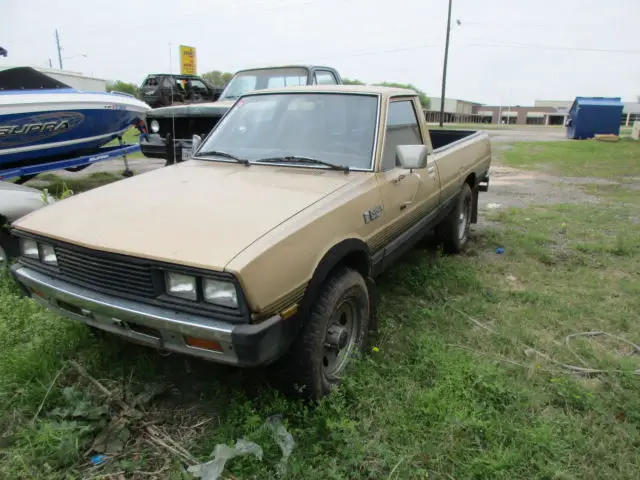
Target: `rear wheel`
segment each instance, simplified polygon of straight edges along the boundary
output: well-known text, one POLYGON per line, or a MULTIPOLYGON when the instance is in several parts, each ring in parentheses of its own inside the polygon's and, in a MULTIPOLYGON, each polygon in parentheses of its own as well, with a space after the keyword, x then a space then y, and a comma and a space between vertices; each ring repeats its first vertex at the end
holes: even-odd
POLYGON ((339 384, 353 358, 360 355, 365 345, 370 321, 370 300, 367 285, 362 275, 351 269, 344 268, 339 270, 328 279, 323 287, 307 321, 299 337, 295 340, 291 351, 285 360, 289 367, 289 376, 283 380, 291 382, 295 392, 309 399, 317 399, 329 393, 332 388, 339 384))
POLYGON ((437 233, 440 240, 446 253, 459 253, 466 247, 469 236, 471 220, 473 212, 473 195, 469 184, 464 183, 459 195, 455 206, 451 212, 437 228, 437 233))

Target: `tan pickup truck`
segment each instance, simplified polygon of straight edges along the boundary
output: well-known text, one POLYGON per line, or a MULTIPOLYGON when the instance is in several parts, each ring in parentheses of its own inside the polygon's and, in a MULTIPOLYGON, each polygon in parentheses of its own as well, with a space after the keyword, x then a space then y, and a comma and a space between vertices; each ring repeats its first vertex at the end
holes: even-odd
POLYGON ((278 376, 310 398, 321 397, 337 384, 351 358, 365 347, 368 333, 373 327, 373 279, 433 228, 449 253, 461 250, 467 243, 470 223, 476 222, 478 193, 488 188, 491 153, 487 135, 475 131, 428 131, 417 95, 411 90, 355 86, 305 86, 249 93, 240 98, 198 147, 192 159, 73 196, 16 221, 13 232, 20 238, 21 254, 11 272, 26 294, 62 315, 149 346, 240 366, 257 366, 275 362, 287 372, 278 376))

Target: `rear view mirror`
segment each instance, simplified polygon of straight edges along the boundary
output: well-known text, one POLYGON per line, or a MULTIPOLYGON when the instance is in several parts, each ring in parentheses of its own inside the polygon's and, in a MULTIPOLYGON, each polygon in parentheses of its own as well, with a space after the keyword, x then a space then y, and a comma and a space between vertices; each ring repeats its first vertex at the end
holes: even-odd
POLYGON ((400 145, 396 147, 396 157, 401 168, 408 169, 420 169, 425 167, 428 153, 428 148, 424 145, 400 145))
POLYGON ((192 137, 192 152, 195 153, 202 142, 202 138, 199 135, 195 134, 192 137))

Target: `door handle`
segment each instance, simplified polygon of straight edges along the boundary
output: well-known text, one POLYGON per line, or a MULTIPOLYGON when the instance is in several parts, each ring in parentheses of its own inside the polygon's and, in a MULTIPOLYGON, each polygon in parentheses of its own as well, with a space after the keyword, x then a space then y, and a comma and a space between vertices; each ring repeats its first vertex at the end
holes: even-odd
POLYGON ((401 182, 402 180, 406 178, 406 176, 405 174, 401 174, 396 178, 392 180, 393 185, 394 184, 397 184, 401 182))

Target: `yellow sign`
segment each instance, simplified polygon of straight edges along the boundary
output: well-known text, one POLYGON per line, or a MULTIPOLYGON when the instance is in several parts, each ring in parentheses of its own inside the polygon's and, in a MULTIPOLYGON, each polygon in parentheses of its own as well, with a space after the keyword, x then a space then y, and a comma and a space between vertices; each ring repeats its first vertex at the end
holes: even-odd
POLYGON ((179 48, 180 52, 181 70, 181 74, 188 75, 197 75, 196 51, 195 47, 180 45, 179 48))

